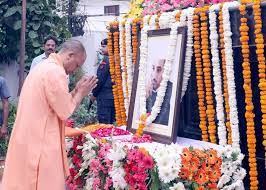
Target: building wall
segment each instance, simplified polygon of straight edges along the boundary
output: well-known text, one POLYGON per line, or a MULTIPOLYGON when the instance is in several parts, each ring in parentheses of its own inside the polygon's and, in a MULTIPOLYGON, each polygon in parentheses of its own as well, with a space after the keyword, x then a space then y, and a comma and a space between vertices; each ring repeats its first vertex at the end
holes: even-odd
POLYGON ((109 22, 119 19, 119 16, 92 16, 95 15, 104 15, 104 6, 119 5, 120 15, 121 16, 129 11, 130 0, 126 1, 98 0, 80 0, 77 8, 77 12, 74 14, 91 15, 87 19, 84 28, 84 35, 76 38, 81 40, 86 48, 87 52, 87 59, 83 67, 83 68, 87 74, 95 74, 97 67, 95 66, 96 60, 96 51, 99 49, 101 40, 107 37, 107 31, 108 33, 107 27, 109 22))
POLYGON ((80 0, 79 4, 78 5, 76 14, 79 14, 90 15, 90 17, 88 17, 87 22, 85 26, 85 30, 90 31, 103 31, 107 32, 106 27, 110 21, 112 21, 119 18, 117 17, 119 16, 92 16, 95 15, 104 15, 104 6, 117 5, 119 5, 120 14, 122 15, 128 12, 129 11, 129 7, 130 1, 122 1, 102 0, 80 0))

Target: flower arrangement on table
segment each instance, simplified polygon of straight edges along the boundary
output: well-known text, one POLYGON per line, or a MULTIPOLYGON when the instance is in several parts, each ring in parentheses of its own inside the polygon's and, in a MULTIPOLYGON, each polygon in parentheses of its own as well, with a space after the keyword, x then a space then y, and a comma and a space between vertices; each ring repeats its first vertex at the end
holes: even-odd
POLYGON ((184 148, 176 144, 167 145, 157 144, 143 147, 136 145, 128 144, 119 142, 119 143, 108 141, 104 143, 96 140, 88 134, 86 137, 82 136, 78 137, 73 140, 73 146, 69 151, 70 171, 71 175, 67 181, 68 186, 73 190, 80 189, 80 188, 97 190, 98 189, 138 189, 142 190, 151 189, 167 189, 171 190, 178 189, 225 189, 238 187, 242 185, 242 181, 246 174, 245 170, 241 166, 243 155, 238 150, 234 150, 230 147, 225 148, 221 153, 213 149, 203 150, 191 147, 184 148))

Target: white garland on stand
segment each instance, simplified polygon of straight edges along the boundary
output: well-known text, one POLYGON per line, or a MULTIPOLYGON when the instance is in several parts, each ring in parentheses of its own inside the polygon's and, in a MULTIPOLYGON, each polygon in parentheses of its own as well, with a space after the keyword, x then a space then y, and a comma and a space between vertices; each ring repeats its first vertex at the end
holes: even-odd
POLYGON ((235 2, 229 2, 224 4, 222 9, 223 19, 224 37, 224 41, 226 68, 226 73, 228 81, 228 93, 229 97, 230 117, 230 123, 232 131, 232 144, 233 148, 240 148, 239 141, 240 141, 239 132, 239 125, 237 105, 236 96, 236 90, 234 72, 234 62, 233 57, 232 40, 231 38, 232 34, 231 30, 230 19, 229 8, 237 7, 239 6, 239 2, 233 1, 235 2))
POLYGON ((126 57, 127 75, 128 95, 127 99, 130 100, 132 88, 133 78, 133 69, 132 54, 131 37, 131 27, 132 19, 128 19, 126 22, 125 27, 125 32, 126 50, 126 57))
POLYGON ((222 88, 222 81, 220 65, 219 52, 218 47, 218 43, 217 20, 217 16, 215 12, 215 11, 219 10, 220 3, 215 5, 212 5, 209 10, 209 14, 210 34, 211 51, 212 57, 213 75, 214 85, 214 89, 216 104, 216 110, 218 122, 218 132, 219 144, 222 145, 226 145, 227 143, 226 130, 225 123, 224 108, 223 104, 224 102, 222 88))
POLYGON ((140 52, 139 71, 139 83, 138 83, 140 91, 140 113, 142 114, 146 114, 146 90, 145 92, 146 86, 145 80, 146 72, 146 66, 145 68, 148 58, 148 34, 149 26, 148 21, 150 17, 151 16, 145 16, 143 21, 143 25, 144 25, 141 31, 141 37, 140 52))
POLYGON ((155 30, 156 28, 156 18, 159 16, 156 14, 154 15, 152 15, 149 22, 149 29, 151 30, 155 30))
MULTIPOLYGON (((146 125, 148 126, 154 121, 161 110, 161 106, 163 102, 167 86, 167 82, 168 82, 170 77, 172 64, 175 57, 176 44, 177 40, 177 30, 179 26, 179 23, 174 23, 171 28, 169 44, 166 62, 165 62, 164 66, 164 70, 162 78, 163 78, 160 84, 154 105, 153 105, 151 113, 147 118, 146 121, 146 125)), ((140 53, 141 51, 140 59, 139 74, 140 96, 140 112, 141 114, 145 114, 147 113, 146 106, 146 92, 145 88, 146 74, 146 67, 148 55, 148 37, 147 33, 149 28, 148 25, 145 24, 141 32, 141 40, 140 53)))
POLYGON ((181 11, 177 10, 176 11, 170 12, 166 12, 162 13, 159 19, 160 30, 161 29, 170 28, 172 24, 176 22, 175 15, 179 12, 181 11))
POLYGON ((122 26, 122 22, 124 22, 124 20, 121 20, 119 23, 119 30, 120 34, 119 36, 120 40, 119 38, 120 55, 120 63, 122 74, 122 85, 124 98, 124 102, 126 113, 126 115, 128 115, 129 101, 129 97, 127 95, 127 88, 126 90, 127 86, 126 73, 126 68, 124 68, 124 57, 125 57, 123 49, 124 46, 123 41, 123 36, 125 29, 123 25, 122 26))
POLYGON ((182 88, 181 97, 181 102, 183 97, 187 89, 188 83, 191 73, 191 67, 193 52, 193 22, 194 8, 189 8, 182 11, 180 19, 180 22, 186 24, 187 26, 187 36, 186 49, 185 60, 183 76, 182 88), (186 23, 186 19, 187 17, 187 21, 186 23))

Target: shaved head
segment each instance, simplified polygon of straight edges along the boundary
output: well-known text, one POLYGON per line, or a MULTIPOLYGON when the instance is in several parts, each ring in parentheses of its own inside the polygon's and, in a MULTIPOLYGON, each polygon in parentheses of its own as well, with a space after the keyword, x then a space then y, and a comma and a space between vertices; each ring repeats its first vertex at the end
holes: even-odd
POLYGON ((63 62, 65 70, 67 74, 73 74, 78 68, 82 66, 86 59, 86 51, 83 45, 80 41, 71 39, 72 40, 68 40, 62 44, 60 51, 57 53, 63 58, 63 62))
POLYGON ((61 48, 59 52, 60 53, 70 52, 70 51, 74 53, 75 54, 84 53, 86 56, 86 51, 83 45, 80 41, 71 39, 72 40, 68 40, 62 44, 61 48))

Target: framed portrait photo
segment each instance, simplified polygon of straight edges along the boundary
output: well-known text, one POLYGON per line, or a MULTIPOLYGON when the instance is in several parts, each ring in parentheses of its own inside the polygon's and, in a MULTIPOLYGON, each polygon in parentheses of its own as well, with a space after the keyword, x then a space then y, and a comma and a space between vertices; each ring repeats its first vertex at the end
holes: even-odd
MULTIPOLYGON (((177 36, 175 53, 171 67, 171 71, 162 103, 160 111, 156 118, 152 123, 152 124, 144 128, 144 134, 148 134, 151 135, 153 140, 159 142, 169 144, 176 141, 177 136, 181 94, 183 73, 185 57, 186 43, 186 27, 179 27, 177 30, 177 36)), ((170 29, 161 29, 159 30, 154 30, 148 31, 147 52, 147 62, 145 65, 145 72, 146 106, 147 114, 151 113, 157 96, 157 93, 163 78, 164 69, 164 65, 167 59, 171 39, 170 38, 170 29)), ((128 124, 127 122, 128 129, 134 132, 138 129, 138 122, 140 118, 140 91, 139 60, 135 67, 133 82, 132 91, 128 116, 128 124)))

